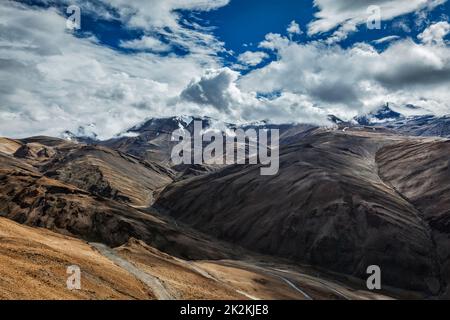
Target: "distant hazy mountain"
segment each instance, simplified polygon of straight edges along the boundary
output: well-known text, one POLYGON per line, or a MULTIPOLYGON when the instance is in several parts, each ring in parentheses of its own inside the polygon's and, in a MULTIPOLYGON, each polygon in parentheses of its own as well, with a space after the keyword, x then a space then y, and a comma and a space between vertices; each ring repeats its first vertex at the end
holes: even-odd
MULTIPOLYGON (((206 117, 192 117, 184 116, 182 117, 153 118, 122 133, 111 139, 104 141, 96 141, 95 143, 119 150, 150 161, 157 161, 170 165, 170 157, 172 148, 179 142, 171 140, 172 133, 176 130, 181 128, 187 131, 192 135, 194 131, 194 121, 201 121, 204 129, 212 128, 222 131, 240 129, 246 130, 251 129, 280 129, 280 143, 284 144, 288 144, 299 139, 310 131, 318 128, 317 126, 306 124, 272 124, 266 121, 238 125, 222 122, 206 117)), ((335 121, 340 121, 337 117, 335 121)))
POLYGON ((79 126, 75 132, 74 132, 67 130, 63 132, 60 136, 61 138, 72 141, 88 142, 92 142, 97 141, 98 137, 97 133, 96 132, 96 125, 92 123, 86 126, 79 126))
POLYGON ((122 133, 111 139, 104 141, 98 141, 99 144, 122 151, 147 160, 160 162, 166 164, 170 164, 170 157, 172 149, 179 141, 172 141, 171 137, 173 132, 178 129, 184 129, 192 134, 194 130, 194 120, 202 122, 204 128, 210 128, 212 119, 208 118, 190 117, 169 117, 167 118, 152 118, 122 133))
POLYGON ((354 120, 358 125, 369 126, 379 126, 387 128, 402 134, 416 136, 425 136, 450 137, 450 116, 444 116, 440 117, 428 114, 419 114, 427 111, 423 109, 412 105, 407 105, 394 110, 388 105, 382 107, 365 115, 355 117, 354 120))
POLYGON ((417 116, 409 117, 405 119, 400 119, 396 121, 390 122, 385 124, 386 127, 401 133, 414 136, 427 136, 450 137, 450 117, 448 116, 438 117, 430 115, 426 115, 424 116, 417 116))
POLYGON ((359 116, 354 119, 358 124, 363 125, 375 125, 393 121, 403 118, 401 114, 391 109, 388 104, 378 109, 365 115, 359 116))
MULTIPOLYGON (((77 142, 104 146, 150 161, 158 162, 171 167, 171 151, 178 141, 171 141, 172 133, 178 129, 184 129, 192 135, 194 130, 194 121, 201 121, 204 129, 213 128, 222 131, 237 129, 280 129, 280 145, 288 145, 300 141, 320 128, 316 125, 304 124, 273 124, 267 121, 262 121, 240 125, 222 122, 207 117, 178 116, 162 118, 152 118, 123 132, 112 138, 104 141, 98 140, 95 131, 95 125, 90 125, 86 127, 81 127, 74 133, 67 131, 63 133, 62 137, 68 140, 77 142)), ((367 126, 378 127, 404 135, 450 137, 450 117, 438 117, 431 115, 418 115, 427 112, 425 109, 411 105, 399 106, 393 106, 387 104, 367 114, 356 117, 351 121, 345 121, 333 115, 328 116, 331 128, 334 124, 336 129, 367 126)), ((175 169, 188 176, 213 171, 217 168, 201 165, 194 166, 177 166, 175 169)))

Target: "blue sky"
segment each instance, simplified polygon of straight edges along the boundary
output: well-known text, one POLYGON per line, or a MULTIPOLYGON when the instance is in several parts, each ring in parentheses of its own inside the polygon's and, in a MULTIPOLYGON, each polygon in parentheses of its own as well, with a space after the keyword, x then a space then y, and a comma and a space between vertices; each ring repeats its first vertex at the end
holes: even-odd
POLYGON ((264 40, 265 35, 269 33, 285 33, 289 23, 294 20, 298 22, 303 30, 305 30, 307 23, 313 19, 313 15, 314 9, 311 1, 272 1, 266 0, 260 1, 254 0, 238 1, 231 1, 229 5, 212 12, 203 13, 201 17, 216 27, 215 33, 218 38, 226 43, 226 47, 238 53, 248 50, 243 44, 254 44, 249 48, 256 48, 257 44, 264 40))
POLYGON ((419 106, 424 113, 450 114, 448 87, 450 79, 449 19, 450 2, 445 0, 315 0, 281 1, 259 0, 91 0, 28 0, 24 1, 3 1, 0 7, 0 74, 0 134, 18 137, 35 134, 57 135, 64 130, 76 131, 80 126, 95 131, 102 138, 110 137, 150 117, 190 114, 211 116, 221 121, 246 122, 253 121, 326 123, 326 117, 330 112, 346 119, 367 112, 388 101, 399 107, 409 103, 419 106), (81 9, 81 30, 68 30, 66 26, 67 8, 72 4, 81 9), (379 10, 381 29, 369 30, 366 26, 370 5, 379 10))
MULTIPOLYGON (((181 18, 197 22, 205 26, 210 26, 214 28, 212 32, 219 40, 223 41, 227 50, 232 50, 236 55, 251 49, 255 50, 268 33, 286 34, 286 29, 292 21, 296 21, 304 32, 308 29, 308 24, 315 20, 314 15, 320 10, 314 6, 313 0, 301 0, 297 1, 287 0, 274 1, 270 0, 231 0, 227 5, 214 10, 204 12, 180 11, 181 18)), ((398 36, 402 38, 410 37, 415 38, 431 23, 449 19, 450 11, 450 2, 446 2, 427 12, 427 21, 417 25, 418 16, 416 11, 406 14, 397 17, 383 22, 381 30, 368 30, 362 23, 357 32, 353 32, 339 44, 343 47, 348 47, 357 42, 369 42, 389 36, 398 36)), ((119 46, 121 40, 139 39, 144 33, 138 28, 130 28, 117 20, 105 20, 93 14, 88 13, 83 15, 83 32, 90 32, 96 35, 103 44, 111 46, 118 50, 125 50, 119 46)), ((316 35, 303 34, 296 37, 296 42, 307 42, 313 40, 327 39, 335 29, 316 35)), ((66 7, 63 3, 56 1, 48 1, 45 6, 59 7, 63 15, 66 7)), ((29 0, 23 2, 43 6, 41 1, 29 0)), ((222 55, 226 58, 233 60, 232 55, 222 55)))
MULTIPOLYGON (((306 30, 309 23, 314 20, 314 15, 319 10, 314 7, 312 0, 301 0, 297 1, 287 0, 276 1, 266 0, 247 0, 243 1, 234 0, 227 6, 212 12, 202 13, 201 17, 217 28, 215 32, 218 38, 224 41, 228 49, 241 53, 248 48, 242 45, 252 43, 254 49, 269 32, 284 34, 289 23, 294 20, 299 24, 302 30, 306 30)), ((367 30, 364 25, 360 25, 360 31, 354 33, 346 40, 341 43, 342 46, 349 46, 356 42, 376 40, 391 35, 398 35, 402 37, 416 37, 427 25, 415 26, 417 18, 416 13, 414 12, 384 22, 381 30, 367 30), (405 21, 411 29, 408 33, 395 25, 400 21, 405 21)), ((440 21, 443 15, 450 15, 450 3, 447 2, 430 12, 427 18, 431 21, 440 21)), ((325 39, 331 32, 326 33, 311 37, 304 35, 297 38, 298 41, 305 42, 314 39, 325 39)))
MULTIPOLYGON (((205 26, 209 26, 213 28, 212 32, 218 40, 223 41, 225 49, 232 51, 234 55, 226 53, 221 55, 224 59, 224 64, 234 64, 236 56, 249 50, 256 50, 267 34, 272 33, 286 34, 286 29, 292 21, 296 21, 304 32, 308 29, 308 24, 315 20, 314 15, 320 10, 314 6, 313 0, 302 0, 298 1, 286 0, 275 1, 271 0, 230 0, 229 4, 218 9, 204 12, 180 11, 181 18, 197 22, 205 26)), ((401 38, 411 37, 415 38, 431 23, 449 19, 450 9, 450 2, 445 2, 427 13, 426 22, 418 23, 417 12, 411 12, 383 22, 382 29, 368 30, 364 24, 360 25, 357 32, 352 32, 347 38, 340 42, 341 47, 348 47, 358 42, 370 42, 389 36, 397 36, 401 38)), ((86 32, 92 33, 104 44, 129 53, 133 51, 119 46, 120 41, 138 39, 145 33, 137 28, 130 28, 118 20, 106 20, 89 12, 83 15, 83 28, 79 36, 86 32)), ((306 42, 314 40, 323 40, 330 36, 336 28, 327 32, 308 36, 305 32, 295 37, 296 42, 306 42)), ((63 15, 66 7, 63 3, 57 1, 44 3, 34 0, 28 0, 24 2, 36 5, 50 7, 57 7, 63 15)), ((172 51, 178 54, 186 54, 187 52, 174 47, 172 51)), ((373 43, 375 47, 381 50, 386 47, 386 43, 380 44, 373 43)), ((113 15, 114 10, 110 10, 113 15)))

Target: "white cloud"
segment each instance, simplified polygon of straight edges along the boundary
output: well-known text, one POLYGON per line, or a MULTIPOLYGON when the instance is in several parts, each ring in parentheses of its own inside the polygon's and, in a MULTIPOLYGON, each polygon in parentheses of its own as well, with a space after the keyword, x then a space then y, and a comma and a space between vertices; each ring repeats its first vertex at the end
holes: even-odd
POLYGON ((156 33, 166 38, 169 43, 180 47, 192 53, 203 54, 214 54, 224 50, 223 43, 217 40, 211 33, 211 29, 189 21, 181 21, 182 17, 178 10, 197 11, 208 11, 217 9, 227 5, 230 0, 154 0, 150 1, 146 0, 99 0, 109 6, 115 9, 119 16, 119 19, 130 28, 143 30, 149 33, 156 33))
POLYGON ((400 37, 395 35, 391 35, 393 36, 388 36, 372 41, 373 43, 378 44, 386 43, 398 40, 400 39, 400 37))
POLYGON ((215 115, 218 119, 230 121, 237 123, 243 123, 261 120, 268 120, 272 123, 285 123, 298 122, 316 124, 329 124, 326 110, 316 107, 306 96, 288 92, 284 92, 272 98, 257 98, 254 93, 245 91, 237 85, 239 77, 238 73, 227 68, 217 70, 209 70, 201 78, 194 81, 181 93, 181 100, 207 106, 212 106, 216 111, 220 112, 215 115))
POLYGON ((448 88, 450 81, 450 48, 442 46, 419 44, 407 39, 394 42, 383 52, 378 52, 369 44, 359 43, 345 50, 337 45, 328 46, 320 42, 301 44, 288 41, 279 35, 271 35, 270 48, 275 48, 278 58, 277 60, 240 78, 237 86, 243 91, 269 95, 275 92, 289 92, 302 97, 304 104, 307 102, 314 106, 346 118, 381 105, 387 101, 391 101, 400 105, 410 103, 420 105, 430 105, 432 110, 439 114, 450 112, 450 95, 448 88))
POLYGON ((345 23, 329 37, 324 41, 328 44, 333 44, 338 43, 346 39, 350 33, 356 32, 358 30, 357 29, 356 25, 352 22, 349 22, 345 23))
POLYGON ((299 35, 303 33, 302 32, 299 24, 295 21, 295 20, 291 22, 287 29, 288 34, 294 35, 295 34, 299 35))
MULTIPOLYGON (((276 99, 258 99, 255 94, 241 90, 237 85, 240 74, 227 68, 223 68, 219 59, 201 50, 183 56, 169 55, 165 56, 149 53, 124 54, 99 44, 96 38, 77 38, 65 30, 65 18, 52 9, 39 9, 13 3, 0 3, 0 20, 2 24, 0 35, 0 135, 23 137, 33 135, 48 135, 55 136, 66 130, 75 131, 95 123, 95 131, 101 139, 111 137, 151 116, 157 117, 181 114, 206 115, 225 121, 250 121, 270 117, 275 121, 294 121, 294 115, 302 116, 304 121, 317 121, 322 116, 305 116, 310 112, 317 113, 315 108, 300 112, 302 98, 295 95, 284 94, 276 99)), ((135 42, 136 48, 143 43, 135 42)))
POLYGON ((330 125, 330 123, 327 119, 327 110, 322 108, 316 107, 307 96, 290 92, 284 92, 271 99, 261 99, 256 103, 242 108, 240 116, 244 121, 267 120, 272 123, 304 123, 320 125, 330 125))
POLYGON ((394 29, 402 31, 406 33, 411 33, 412 31, 412 30, 407 20, 403 19, 401 19, 399 20, 394 22, 392 26, 394 29))
POLYGON ((216 70, 207 70, 203 76, 193 81, 185 88, 181 94, 182 99, 202 105, 208 105, 212 106, 218 110, 227 113, 231 113, 231 108, 235 105, 242 103, 242 92, 237 88, 235 83, 239 76, 237 72, 227 68, 216 70))
MULTIPOLYGON (((422 44, 407 39, 384 38, 382 42, 392 41, 386 50, 378 52, 371 45, 359 43, 345 50, 334 43, 346 36, 352 24, 341 23, 327 43, 318 41, 300 44, 285 36, 270 32, 258 46, 263 50, 269 50, 276 55, 276 60, 245 75, 223 67, 223 63, 216 55, 224 46, 215 38, 210 29, 188 21, 181 23, 175 9, 189 6, 190 10, 212 10, 228 1, 169 1, 165 4, 155 0, 155 9, 160 15, 145 10, 151 8, 146 0, 143 8, 137 8, 137 4, 119 0, 113 0, 112 4, 120 13, 120 19, 131 28, 140 28, 145 34, 143 38, 121 43, 125 47, 137 49, 135 54, 125 54, 101 45, 96 38, 77 38, 65 30, 65 18, 52 9, 39 9, 11 2, 0 2, 0 135, 19 137, 37 134, 56 135, 65 130, 77 131, 78 127, 93 124, 100 138, 110 137, 150 116, 168 116, 180 114, 207 115, 225 121, 248 121, 268 119, 274 122, 298 122, 326 123, 326 114, 333 113, 340 117, 349 117, 389 101, 400 105, 410 103, 425 107, 437 113, 449 113, 450 48, 441 42, 444 36, 441 28, 431 26, 421 34, 422 44), (188 53, 182 57, 172 53, 162 56, 155 53, 164 49, 164 45, 184 47, 188 53), (160 27, 165 23, 169 25, 169 29, 160 27)), ((241 63, 256 67, 268 55, 264 52, 248 52, 238 57, 241 63)), ((352 11, 355 4, 347 4, 352 11)))
POLYGON ((423 43, 430 44, 444 44, 444 39, 450 32, 450 25, 447 21, 443 21, 434 24, 425 29, 422 33, 418 35, 418 39, 420 39, 423 43))
POLYGON ((186 20, 179 11, 205 12, 217 9, 227 5, 230 0, 132 0, 98 0, 94 1, 82 0, 37 0, 45 4, 60 3, 67 5, 79 5, 83 14, 89 14, 107 20, 117 20, 124 24, 127 28, 144 32, 146 36, 152 37, 156 35, 163 38, 170 45, 179 47, 191 53, 198 54, 208 54, 213 55, 218 53, 224 51, 224 44, 216 39, 212 33, 212 28, 201 26, 200 24, 186 20))
POLYGON ((265 40, 260 43, 259 46, 260 48, 272 50, 277 50, 280 48, 287 46, 289 43, 289 39, 280 35, 281 34, 279 34, 270 33, 265 36, 265 40))
POLYGON ((238 56, 238 62, 248 66, 256 66, 260 64, 263 60, 269 57, 267 53, 263 52, 258 52, 246 51, 238 56))
POLYGON ((100 138, 107 138, 139 122, 150 115, 155 116, 171 115, 181 113, 199 113, 203 110, 197 105, 177 105, 172 102, 194 77, 202 75, 205 67, 212 68, 220 67, 219 61, 209 55, 189 54, 181 57, 170 55, 164 57, 150 53, 124 54, 100 45, 94 38, 77 38, 65 30, 65 19, 52 9, 42 9, 32 8, 12 2, 1 2, 0 7, 0 20, 2 25, 0 35, 0 135, 19 137, 38 134, 57 135, 65 130, 75 130, 94 122, 100 138))
POLYGON ((170 50, 171 48, 169 45, 164 43, 160 40, 156 38, 148 36, 144 36, 142 37, 143 38, 126 41, 121 41, 120 44, 121 47, 130 49, 139 50, 150 50, 154 52, 166 52, 170 50))
POLYGON ((175 30, 180 28, 179 22, 180 16, 177 10, 198 11, 207 11, 214 10, 227 5, 230 0, 192 0, 188 1, 182 0, 135 0, 131 1, 127 0, 101 0, 101 1, 117 10, 121 19, 131 27, 152 31, 156 28, 169 28, 175 30))
POLYGON ((348 24, 356 26, 366 23, 371 14, 367 9, 371 6, 379 6, 382 21, 387 21, 406 14, 423 10, 430 10, 448 0, 361 0, 357 1, 339 0, 314 0, 314 4, 318 11, 315 15, 316 20, 309 24, 308 33, 312 35, 330 31, 338 27, 348 24))

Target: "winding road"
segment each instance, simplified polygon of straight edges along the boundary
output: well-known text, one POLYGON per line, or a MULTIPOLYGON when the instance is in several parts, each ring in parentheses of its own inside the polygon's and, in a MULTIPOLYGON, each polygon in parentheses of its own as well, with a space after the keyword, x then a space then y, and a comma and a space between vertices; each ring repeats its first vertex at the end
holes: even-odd
POLYGON ((107 258, 115 264, 128 272, 134 276, 141 281, 150 288, 155 295, 158 300, 173 300, 176 298, 171 295, 160 281, 159 279, 143 271, 128 261, 119 256, 113 249, 103 244, 97 243, 90 243, 91 246, 98 250, 101 254, 107 258))

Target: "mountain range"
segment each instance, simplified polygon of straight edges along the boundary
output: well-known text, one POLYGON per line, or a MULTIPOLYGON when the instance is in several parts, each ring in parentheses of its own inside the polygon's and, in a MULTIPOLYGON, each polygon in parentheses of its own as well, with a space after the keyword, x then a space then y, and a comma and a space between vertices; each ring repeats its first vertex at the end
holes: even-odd
POLYGON ((450 298, 450 186, 449 153, 450 117, 418 114, 425 111, 412 105, 399 108, 387 105, 346 122, 330 114, 328 127, 321 127, 309 124, 274 124, 263 122, 242 125, 220 124, 220 129, 265 129, 276 128, 280 130, 280 170, 276 176, 260 176, 260 165, 172 165, 170 154, 175 143, 171 138, 172 131, 181 128, 192 133, 194 120, 202 121, 205 128, 219 128, 215 119, 200 117, 152 118, 106 141, 97 140, 94 124, 75 133, 64 132, 60 138, 34 137, 23 139, 0 138, 0 234, 3 240, 0 251, 10 259, 0 261, 4 269, 12 260, 17 272, 8 272, 8 285, 0 285, 0 297, 51 298, 65 297, 82 298, 181 299, 335 299, 450 298), (79 292, 65 292, 63 267, 72 261, 88 272, 87 287, 79 292), (378 265, 382 271, 382 290, 373 292, 366 287, 367 266, 378 265), (31 272, 34 276, 27 291, 21 291, 14 285, 31 272), (92 259, 109 264, 104 278, 92 265, 92 259), (40 293, 35 289, 39 284, 47 286, 52 294, 40 293), (54 245, 62 238, 68 247, 54 245))

